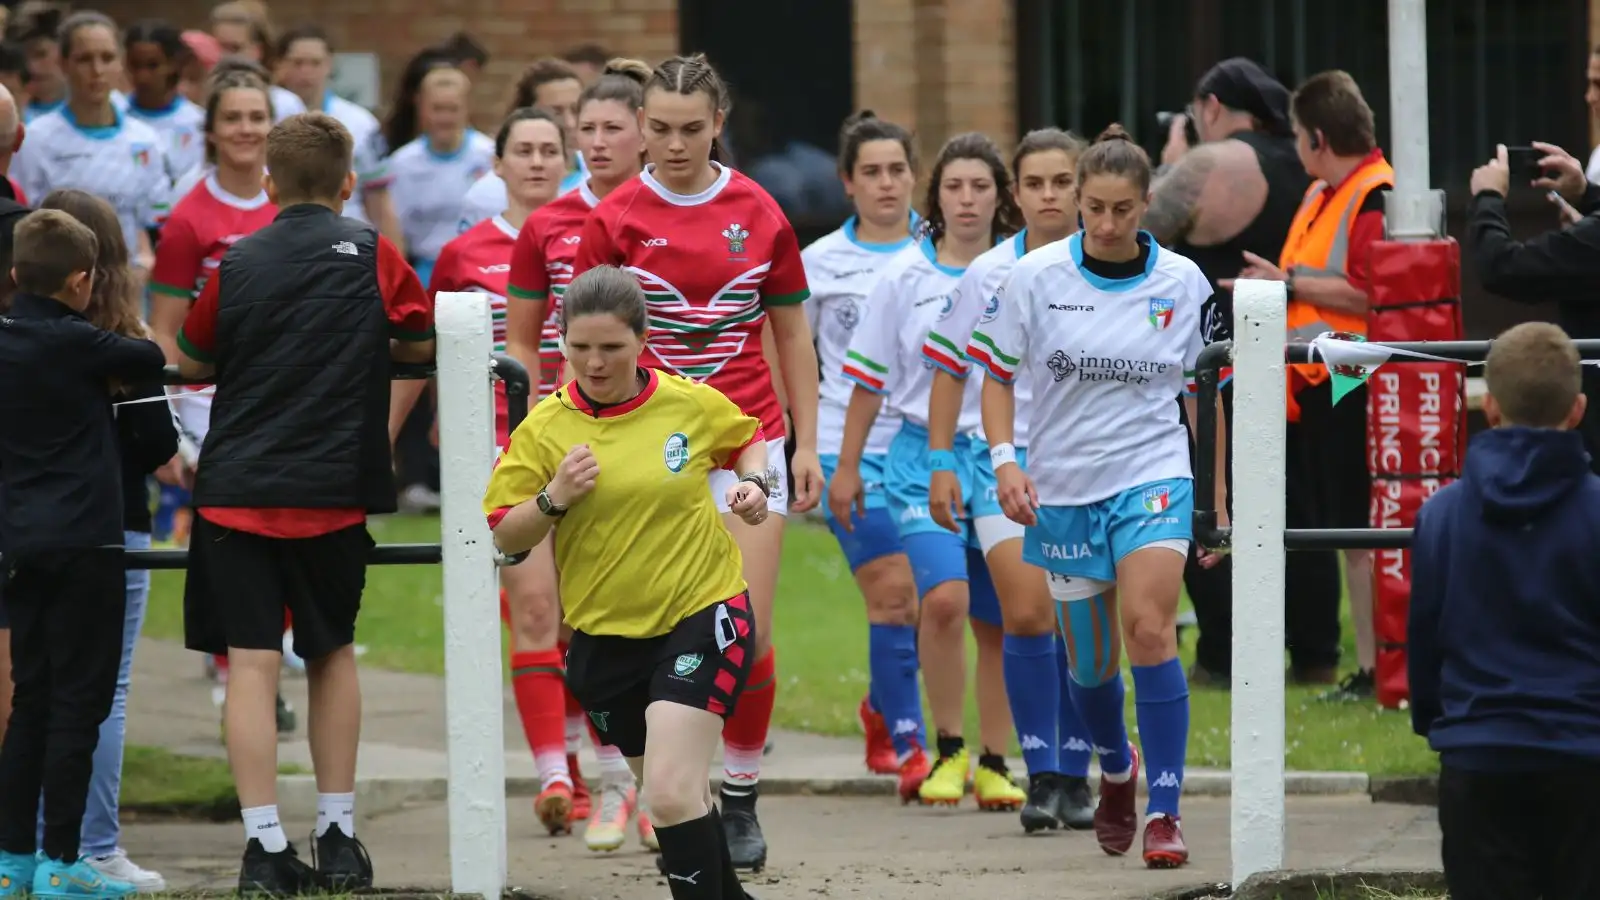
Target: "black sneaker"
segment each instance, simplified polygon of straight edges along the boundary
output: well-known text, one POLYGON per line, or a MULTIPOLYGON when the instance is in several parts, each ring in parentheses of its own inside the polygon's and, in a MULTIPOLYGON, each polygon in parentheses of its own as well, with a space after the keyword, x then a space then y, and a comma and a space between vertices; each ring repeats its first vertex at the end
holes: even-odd
POLYGON ((1069 830, 1085 830, 1093 827, 1095 802, 1087 777, 1061 776, 1062 784, 1056 815, 1063 827, 1069 830))
POLYGON ((316 870, 299 859, 292 843, 284 850, 276 853, 266 852, 259 839, 251 838, 246 847, 240 871, 238 891, 242 895, 288 897, 322 892, 324 886, 316 870))
POLYGON ((1063 826, 1057 816, 1063 790, 1062 775, 1054 772, 1041 772, 1037 774, 1029 773, 1027 799, 1020 813, 1021 824, 1028 835, 1041 830, 1054 830, 1063 826))
POLYGON ((1339 683, 1337 687, 1321 695, 1319 699, 1325 702, 1366 702, 1375 698, 1376 691, 1374 670, 1357 670, 1349 675, 1339 683))
POLYGON ((334 824, 323 835, 313 837, 313 864, 330 892, 342 893, 369 888, 373 885, 373 867, 366 849, 360 840, 353 836, 345 835, 339 825, 334 824))
POLYGON ((759 872, 764 868, 768 850, 753 804, 734 806, 724 804, 721 815, 727 844, 732 864, 735 869, 759 872))

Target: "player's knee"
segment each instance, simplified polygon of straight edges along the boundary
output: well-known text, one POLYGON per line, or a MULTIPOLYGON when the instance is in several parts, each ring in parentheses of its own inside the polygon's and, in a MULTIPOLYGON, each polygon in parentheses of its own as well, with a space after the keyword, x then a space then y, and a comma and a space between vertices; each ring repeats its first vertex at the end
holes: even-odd
POLYGON ((678 768, 654 766, 647 759, 642 778, 645 804, 654 823, 664 825, 678 824, 696 819, 707 813, 706 801, 707 785, 702 783, 704 774, 697 778, 678 768))
POLYGON ((556 646, 561 624, 559 601, 554 592, 543 588, 533 588, 516 592, 509 597, 511 627, 518 646, 523 649, 541 649, 556 646))
POLYGON ((937 631, 961 630, 966 627, 970 605, 965 581, 948 581, 933 588, 923 597, 921 605, 921 622, 924 627, 937 631))
POLYGON ((1176 614, 1159 608, 1157 604, 1132 604, 1124 602, 1122 611, 1123 637, 1130 658, 1136 661, 1144 659, 1165 658, 1176 646, 1176 614))
POLYGON ((1057 626, 1054 602, 1046 596, 1043 603, 1016 604, 1003 610, 1005 633, 1018 636, 1034 636, 1052 634, 1057 626))
POLYGON ((902 556, 880 558, 862 567, 857 573, 858 584, 866 600, 869 620, 872 624, 907 626, 915 625, 918 619, 918 606, 915 586, 909 567, 902 556))

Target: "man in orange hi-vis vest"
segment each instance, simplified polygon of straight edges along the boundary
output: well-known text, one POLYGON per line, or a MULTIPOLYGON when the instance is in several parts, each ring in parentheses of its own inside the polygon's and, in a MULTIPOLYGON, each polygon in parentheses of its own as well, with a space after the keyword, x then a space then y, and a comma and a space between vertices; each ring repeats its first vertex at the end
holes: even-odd
MULTIPOLYGON (((1369 291, 1368 257, 1372 243, 1384 239, 1383 192, 1393 188, 1395 174, 1376 143, 1373 113, 1353 79, 1344 71, 1327 71, 1308 78, 1292 96, 1291 111, 1299 158, 1313 180, 1292 223, 1277 264, 1246 254, 1249 264, 1239 277, 1286 281, 1288 291, 1288 340, 1304 342, 1328 331, 1366 335, 1369 291)), ((1366 461, 1367 390, 1364 385, 1333 404, 1328 372, 1321 364, 1289 366, 1287 522, 1289 528, 1367 528, 1371 484, 1366 461)), ((1290 556, 1298 558, 1286 624, 1294 677, 1302 682, 1330 683, 1336 680, 1339 657, 1339 572, 1336 552, 1298 552, 1290 556)), ((1344 686, 1346 694, 1371 694, 1376 657, 1370 551, 1345 551, 1345 563, 1360 670, 1344 686)))

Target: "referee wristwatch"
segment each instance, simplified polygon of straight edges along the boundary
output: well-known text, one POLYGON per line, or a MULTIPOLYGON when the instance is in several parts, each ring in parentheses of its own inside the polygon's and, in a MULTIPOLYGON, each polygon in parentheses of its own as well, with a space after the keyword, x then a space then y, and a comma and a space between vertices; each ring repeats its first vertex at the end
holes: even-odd
POLYGON ((554 518, 563 516, 567 511, 567 507, 555 504, 549 495, 547 490, 541 490, 536 496, 535 501, 540 512, 545 515, 554 518))
POLYGON ((742 476, 739 480, 742 482, 748 482, 758 487, 766 497, 771 497, 771 488, 767 476, 763 473, 751 473, 742 476))

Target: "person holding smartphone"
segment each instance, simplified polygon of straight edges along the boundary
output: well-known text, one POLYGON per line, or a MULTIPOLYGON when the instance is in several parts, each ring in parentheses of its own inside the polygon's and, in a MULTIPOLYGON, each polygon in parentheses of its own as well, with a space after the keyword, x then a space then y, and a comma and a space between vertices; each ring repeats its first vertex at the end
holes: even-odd
MULTIPOLYGON (((1545 154, 1536 163, 1543 176, 1530 181, 1531 187, 1552 192, 1572 205, 1579 218, 1567 227, 1537 235, 1523 242, 1512 239, 1504 200, 1516 181, 1530 173, 1515 173, 1507 146, 1497 146, 1495 156, 1473 172, 1464 263, 1475 272, 1482 287, 1494 294, 1521 303, 1557 302, 1557 323, 1575 339, 1600 337, 1600 309, 1591 300, 1600 285, 1600 219, 1591 214, 1600 209, 1600 186, 1588 182, 1581 160, 1556 145, 1533 141, 1531 147, 1545 154)), ((1600 474, 1600 420, 1592 409, 1585 411, 1578 427, 1590 456, 1590 468, 1600 474)), ((1585 396, 1600 395, 1600 370, 1586 365, 1581 369, 1585 396)))

